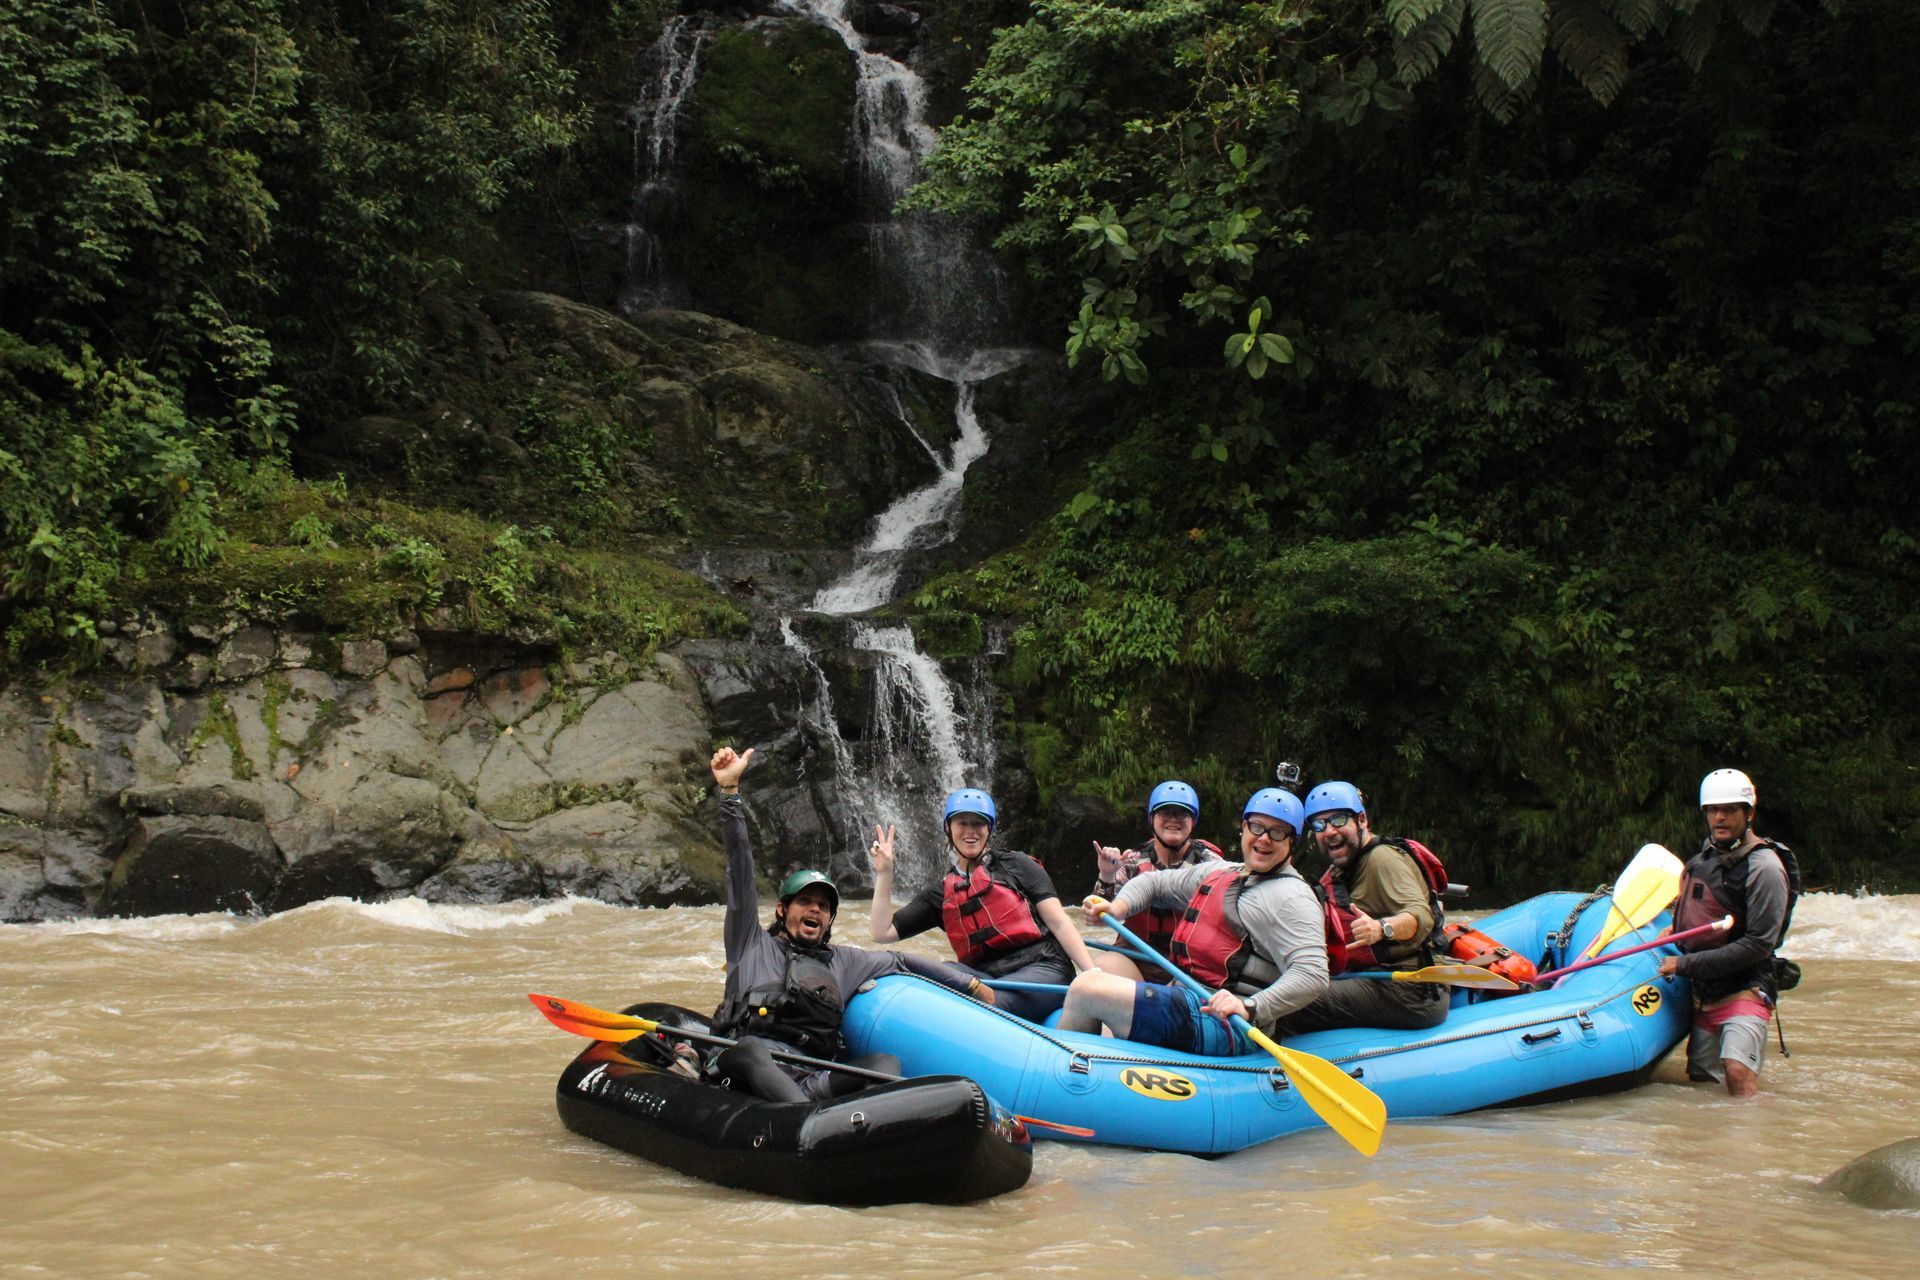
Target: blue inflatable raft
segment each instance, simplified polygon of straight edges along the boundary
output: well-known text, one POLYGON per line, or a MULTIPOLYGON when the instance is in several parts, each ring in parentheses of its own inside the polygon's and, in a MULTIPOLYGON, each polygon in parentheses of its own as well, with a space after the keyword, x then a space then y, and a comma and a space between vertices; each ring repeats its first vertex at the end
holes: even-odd
MULTIPOLYGON (((1210 1058, 1032 1024, 913 976, 890 976, 850 1001, 843 1029, 852 1053, 887 1052, 898 1055, 907 1073, 969 1076, 1009 1110, 1093 1129, 1100 1144, 1208 1155, 1229 1153, 1322 1123, 1266 1052, 1235 1058, 1210 1058)), ((1634 1088, 1688 1032, 1691 1005, 1685 981, 1657 976, 1658 961, 1674 949, 1662 946, 1572 974, 1546 989, 1493 998, 1456 989, 1446 1021, 1423 1032, 1357 1028, 1294 1036, 1285 1045, 1333 1061, 1381 1097, 1391 1121, 1542 1102, 1634 1088)), ((1606 923, 1609 901, 1558 892, 1540 896, 1476 922, 1477 929, 1549 969, 1573 963, 1606 923)), ((1668 921, 1665 916, 1610 945, 1615 951, 1654 938, 1668 921)))

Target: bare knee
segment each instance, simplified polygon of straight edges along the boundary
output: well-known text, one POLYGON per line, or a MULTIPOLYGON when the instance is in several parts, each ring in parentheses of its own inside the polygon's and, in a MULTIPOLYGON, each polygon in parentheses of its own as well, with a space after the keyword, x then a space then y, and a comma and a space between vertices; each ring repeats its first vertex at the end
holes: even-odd
POLYGON ((1726 1058, 1722 1063, 1725 1074, 1725 1086, 1730 1096, 1743 1098, 1755 1096, 1759 1089, 1759 1074, 1742 1063, 1726 1058))
POLYGON ((1116 1035, 1123 1035, 1130 1026, 1135 983, 1118 975, 1096 969, 1084 971, 1075 977, 1065 998, 1059 1025, 1064 1029, 1087 1032, 1097 1031, 1103 1023, 1112 1028, 1116 1035))

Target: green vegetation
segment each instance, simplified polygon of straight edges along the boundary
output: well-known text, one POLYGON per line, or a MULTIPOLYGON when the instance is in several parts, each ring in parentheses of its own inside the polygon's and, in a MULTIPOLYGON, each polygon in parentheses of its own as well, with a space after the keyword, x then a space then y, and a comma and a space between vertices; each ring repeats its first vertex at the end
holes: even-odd
MULTIPOLYGON (((970 488, 968 512, 1005 530, 1046 511, 1018 545, 921 591, 915 627, 937 653, 980 653, 989 616, 1013 621, 1006 725, 1044 795, 1093 791, 1127 804, 1176 767, 1214 796, 1243 792, 1279 756, 1367 785, 1391 828, 1426 833, 1493 895, 1606 875, 1648 832, 1688 839, 1693 779, 1729 762, 1759 778, 1769 829, 1804 847, 1813 883, 1920 884, 1906 833, 1920 816, 1918 537, 1906 493, 1917 459, 1920 137, 1898 71, 1920 55, 1920 14, 1900 0, 982 0, 929 6, 940 66, 978 65, 917 203, 976 219, 1021 268, 1024 318, 1060 341, 1084 380, 1080 409, 1032 415, 1034 473, 970 488)), ((650 368, 678 366, 668 345, 605 343, 603 365, 471 304, 491 284, 590 286, 592 247, 533 227, 622 221, 630 194, 630 59, 674 7, 663 0, 174 0, 0 0, 0 627, 7 663, 86 659, 104 622, 147 607, 193 622, 246 614, 370 636, 426 615, 560 646, 643 650, 679 635, 734 632, 741 616, 700 584, 644 558, 645 541, 729 527, 715 481, 662 465, 655 436, 697 454, 699 430, 661 406, 650 368), (332 481, 334 456, 368 459, 364 479, 332 481)), ((702 307, 804 339, 851 333, 867 295, 844 122, 854 72, 830 32, 789 22, 715 36, 684 136, 682 224, 662 231, 702 307)), ((841 516, 848 501, 805 456, 767 492, 841 516)))
POLYGON ((237 613, 269 621, 308 621, 343 635, 380 635, 438 607, 451 625, 588 651, 607 649, 638 656, 683 635, 731 634, 745 624, 742 615, 701 581, 636 553, 559 544, 548 530, 501 524, 462 512, 415 507, 390 498, 354 496, 339 480, 316 486, 257 467, 247 485, 224 494, 214 514, 227 533, 206 565, 185 569, 168 561, 158 547, 131 550, 118 585, 120 606, 153 608, 186 622, 214 622, 237 613), (297 531, 321 525, 332 531, 327 545, 314 546, 297 531))
POLYGON ((1401 0, 1375 5, 1045 1, 1000 35, 918 201, 985 219, 1037 284, 1036 306, 1079 366, 1138 389, 1077 441, 1094 459, 1076 492, 1024 547, 921 593, 922 608, 996 611, 1023 621, 1011 669, 1015 727, 1042 791, 1093 790, 1125 804, 1174 767, 1242 793, 1280 756, 1369 787, 1392 828, 1427 831, 1479 882, 1505 891, 1604 873, 1649 832, 1692 838, 1691 785, 1710 766, 1737 761, 1761 779, 1769 829, 1805 846, 1814 883, 1920 882, 1904 836, 1920 813, 1915 771, 1916 540, 1903 491, 1916 468, 1915 119, 1882 69, 1920 52, 1920 23, 1906 5, 1862 1, 1827 12, 1762 3, 1558 3, 1401 0))
MULTIPOLYGON (((291 478, 287 464, 300 430, 374 408, 413 408, 428 395, 429 300, 460 288, 491 258, 500 221, 588 121, 574 81, 601 83, 656 31, 665 3, 417 0, 382 6, 343 0, 194 0, 165 6, 0 1, 0 324, 0 624, 7 662, 88 651, 102 622, 146 603, 187 618, 236 610, 367 634, 389 630, 416 611, 446 604, 464 623, 574 643, 646 648, 674 635, 734 626, 735 615, 696 583, 635 556, 594 547, 618 519, 606 495, 628 448, 594 407, 559 404, 536 388, 514 407, 533 468, 525 506, 564 513, 556 525, 499 523, 291 478)), ((420 492, 451 474, 451 458, 419 457, 403 479, 420 492)))

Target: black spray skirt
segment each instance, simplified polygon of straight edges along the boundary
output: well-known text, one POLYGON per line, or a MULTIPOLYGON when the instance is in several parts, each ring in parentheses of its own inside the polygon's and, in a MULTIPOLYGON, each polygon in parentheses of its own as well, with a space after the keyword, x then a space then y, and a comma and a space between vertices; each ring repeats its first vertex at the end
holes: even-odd
MULTIPOLYGON (((778 1104, 668 1071, 659 1039, 650 1035, 619 1045, 593 1043, 565 1068, 557 1085, 557 1107, 564 1124, 574 1132, 718 1185, 798 1200, 841 1205, 870 1205, 909 1202, 965 1203, 1023 1187, 1031 1173, 1031 1145, 1023 1126, 964 1076, 933 1076, 877 1085, 836 1100, 778 1104)), ((657 1021, 705 1031, 705 1017, 671 1005, 641 1005, 627 1011, 657 1021)))

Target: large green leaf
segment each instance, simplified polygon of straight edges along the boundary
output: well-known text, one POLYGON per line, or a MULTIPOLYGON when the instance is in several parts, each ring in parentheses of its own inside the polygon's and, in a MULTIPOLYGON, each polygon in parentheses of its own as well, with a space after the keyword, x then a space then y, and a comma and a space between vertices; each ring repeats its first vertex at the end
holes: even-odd
POLYGON ((1625 82, 1628 69, 1626 35, 1602 7, 1600 0, 1560 0, 1552 12, 1551 40, 1556 54, 1581 85, 1603 105, 1610 105, 1625 82))
POLYGON ((1430 75, 1453 48, 1464 18, 1467 0, 1433 0, 1421 17, 1404 32, 1397 32, 1394 53, 1397 68, 1402 79, 1410 84, 1417 83, 1430 75))
POLYGON ((1671 36, 1676 50, 1689 67, 1697 73, 1701 68, 1714 43, 1723 14, 1721 0, 1699 0, 1689 9, 1680 13, 1671 29, 1671 36))
POLYGON ((1492 71, 1511 90, 1517 90, 1537 73, 1546 48, 1549 25, 1547 0, 1471 0, 1474 36, 1480 62, 1492 71))

